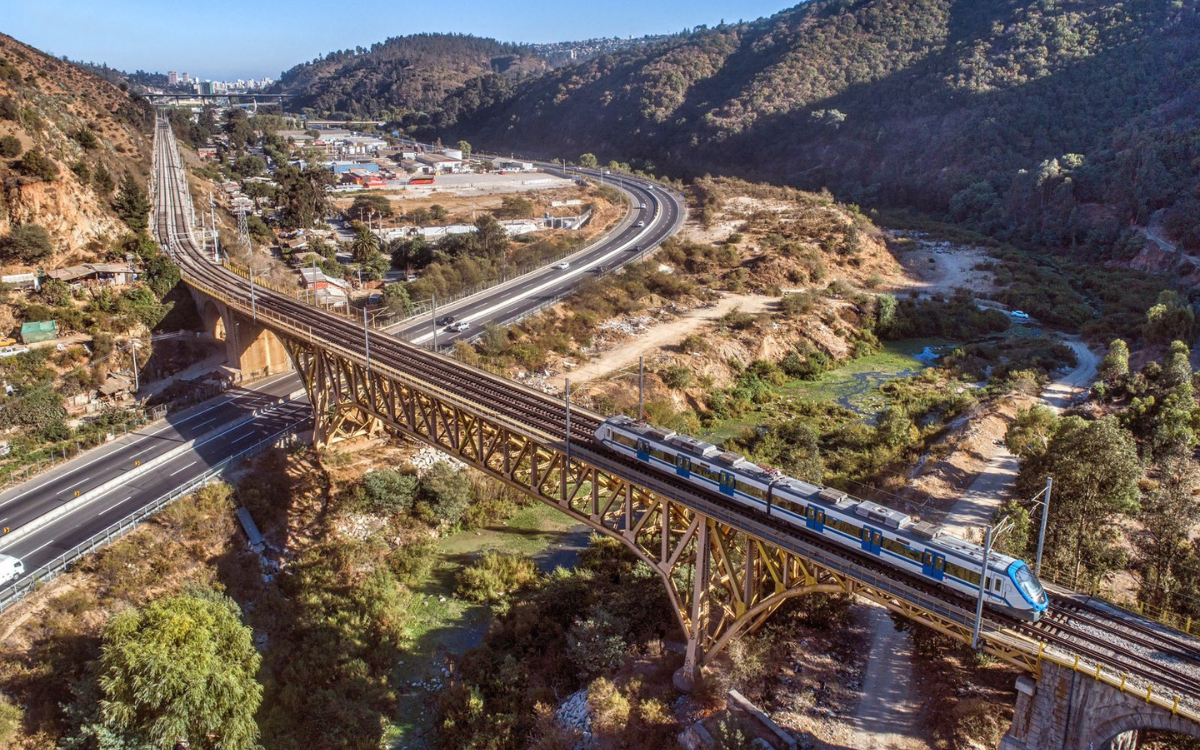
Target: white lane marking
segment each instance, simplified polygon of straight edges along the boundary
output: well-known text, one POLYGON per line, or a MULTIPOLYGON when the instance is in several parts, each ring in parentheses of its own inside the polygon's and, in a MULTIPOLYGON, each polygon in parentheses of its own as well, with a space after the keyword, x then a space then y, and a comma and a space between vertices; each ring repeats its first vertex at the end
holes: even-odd
POLYGON ((189 468, 197 463, 199 461, 194 461, 167 475, 169 476, 173 476, 189 468))
MULTIPOLYGON (((145 438, 154 436, 160 432, 180 426, 193 419, 211 411, 248 398, 257 398, 265 395, 256 390, 247 393, 243 393, 191 415, 177 423, 165 425, 147 433, 135 432, 130 434, 136 436, 135 442, 145 438)), ((87 467, 94 463, 109 459, 112 450, 102 455, 80 464, 54 476, 45 478, 28 489, 8 499, 0 508, 6 507, 26 495, 39 490, 46 481, 54 481, 70 475, 87 467)), ((257 389, 264 389, 270 384, 287 377, 294 377, 295 373, 284 373, 256 384, 257 389)), ((30 479, 31 483, 41 477, 30 479)))
POLYGON ((231 441, 230 445, 232 445, 252 437, 256 436, 255 433, 247 433, 241 437, 231 441))
POLYGON ((32 555, 53 543, 55 541, 52 539, 35 549, 26 554, 26 557, 32 555))
POLYGON ((121 501, 102 510, 97 513, 97 517, 107 512, 132 499, 132 496, 130 496, 121 501))
MULTIPOLYGON (((657 221, 644 231, 637 234, 633 239, 619 245, 615 249, 604 255, 589 262, 578 266, 573 270, 544 282, 534 288, 509 297, 494 305, 481 311, 464 316, 461 320, 468 322, 477 321, 491 316, 495 313, 522 301, 542 291, 558 286, 563 282, 586 273, 592 268, 624 252, 637 241, 654 229, 657 221)), ((411 343, 419 345, 433 338, 434 333, 428 333, 410 341, 411 343)))

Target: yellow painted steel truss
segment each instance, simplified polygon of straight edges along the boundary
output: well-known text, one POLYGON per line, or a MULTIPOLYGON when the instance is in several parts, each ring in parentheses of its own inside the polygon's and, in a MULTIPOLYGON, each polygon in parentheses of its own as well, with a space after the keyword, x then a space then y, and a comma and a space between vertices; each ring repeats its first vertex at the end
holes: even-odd
MULTIPOLYGON (((386 429, 438 448, 471 466, 554 507, 597 532, 615 538, 656 571, 664 583, 679 624, 688 640, 681 685, 687 687, 737 635, 754 631, 790 597, 818 592, 856 594, 967 643, 971 640, 970 627, 894 595, 866 581, 841 574, 660 495, 572 455, 569 468, 565 451, 529 430, 506 424, 503 419, 447 401, 434 392, 401 380, 311 342, 284 339, 314 406, 316 444, 321 445, 386 429)), ((996 655, 1029 671, 1037 671, 1037 645, 1017 635, 992 633, 985 647, 996 655)))

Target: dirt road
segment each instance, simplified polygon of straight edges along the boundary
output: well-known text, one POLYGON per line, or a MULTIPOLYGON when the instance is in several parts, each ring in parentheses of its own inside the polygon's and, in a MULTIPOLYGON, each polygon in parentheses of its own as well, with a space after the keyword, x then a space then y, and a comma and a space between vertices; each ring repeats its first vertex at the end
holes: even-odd
MULTIPOLYGON (((1019 469, 1019 460, 1003 445, 994 445, 988 467, 977 476, 960 499, 952 506, 944 522, 948 531, 963 538, 981 541, 982 529, 990 523, 996 510, 1009 495, 1019 469)), ((1077 364, 1074 368, 1048 385, 1041 395, 1042 403, 1056 411, 1066 408, 1091 386, 1096 377, 1100 357, 1075 335, 1061 339, 1076 353, 1077 364)))
POLYGON ((862 695, 853 724, 854 734, 850 744, 855 750, 926 750, 931 746, 924 734, 919 721, 920 705, 913 692, 912 643, 908 633, 897 631, 887 611, 876 605, 861 606, 859 614, 872 634, 872 642, 862 683, 862 695))
POLYGON ((714 323, 736 308, 746 313, 764 312, 777 302, 777 298, 763 295, 745 295, 727 294, 713 307, 693 309, 673 321, 652 327, 645 334, 624 342, 577 368, 559 375, 549 382, 561 389, 565 378, 569 376, 573 388, 637 363, 640 357, 680 341, 706 324, 714 323))

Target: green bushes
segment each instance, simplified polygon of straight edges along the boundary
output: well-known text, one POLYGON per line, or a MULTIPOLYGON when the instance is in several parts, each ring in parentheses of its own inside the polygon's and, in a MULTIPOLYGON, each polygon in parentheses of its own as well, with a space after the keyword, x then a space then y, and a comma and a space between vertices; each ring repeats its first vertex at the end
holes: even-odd
POLYGON ((411 510, 416 499, 418 487, 418 481, 415 475, 402 473, 391 469, 378 469, 364 475, 355 497, 360 501, 363 508, 368 511, 392 515, 400 513, 406 513, 411 510))
POLYGON ((9 135, 0 136, 0 158, 12 159, 20 156, 22 149, 20 140, 13 136, 9 135))
POLYGON ((45 181, 52 181, 58 177, 59 171, 56 164, 37 149, 30 149, 15 165, 18 172, 27 176, 45 181))
POLYGON ((9 263, 34 264, 50 256, 53 251, 50 236, 46 229, 38 224, 30 223, 25 223, 14 226, 8 234, 0 240, 0 260, 9 263))
POLYGON ((472 601, 495 604, 505 601, 510 595, 537 580, 537 570, 532 560, 526 557, 489 550, 475 563, 460 570, 457 576, 456 595, 472 601))
POLYGON ((445 462, 440 462, 433 465, 421 480, 420 489, 414 504, 414 512, 420 518, 430 523, 447 523, 451 525, 458 523, 471 501, 472 491, 470 480, 466 474, 445 462))
POLYGON ((677 365, 672 365, 659 374, 666 386, 675 390, 683 390, 690 386, 692 382, 692 373, 690 369, 686 367, 677 365))

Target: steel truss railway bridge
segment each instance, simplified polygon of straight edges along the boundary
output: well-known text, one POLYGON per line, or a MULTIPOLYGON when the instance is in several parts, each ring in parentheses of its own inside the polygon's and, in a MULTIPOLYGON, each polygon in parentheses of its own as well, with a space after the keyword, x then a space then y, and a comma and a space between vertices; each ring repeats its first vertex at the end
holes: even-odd
MULTIPOLYGON (((974 604, 796 529, 598 448, 591 437, 604 417, 384 334, 281 293, 257 286, 213 261, 195 241, 187 183, 169 125, 160 116, 155 136, 154 223, 160 241, 175 256, 207 322, 224 329, 243 365, 266 372, 294 366, 302 378, 314 411, 314 443, 325 445, 354 437, 389 432, 431 445, 620 542, 660 576, 686 641, 685 661, 676 682, 687 690, 732 639, 755 630, 789 598, 821 592, 853 594, 968 644, 974 627, 974 604)), ((1200 664, 1197 641, 1122 613, 1108 612, 1066 592, 1054 598, 1054 612, 1033 627, 989 612, 982 627, 981 650, 1025 671, 1013 728, 1005 747, 1131 747, 1133 731, 1150 726, 1200 736, 1200 688, 1193 673, 1177 667, 1182 660, 1200 664)), ((680 200, 664 191, 653 191, 659 200, 680 200)))

